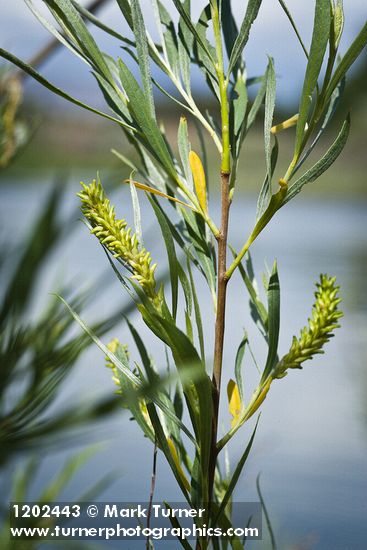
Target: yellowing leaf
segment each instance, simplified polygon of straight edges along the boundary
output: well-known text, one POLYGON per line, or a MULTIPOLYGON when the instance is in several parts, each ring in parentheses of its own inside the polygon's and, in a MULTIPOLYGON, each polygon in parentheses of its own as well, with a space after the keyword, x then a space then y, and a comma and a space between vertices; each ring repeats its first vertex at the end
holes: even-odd
POLYGON ((204 169, 200 158, 194 151, 190 151, 189 156, 189 161, 194 180, 195 189, 199 202, 201 209, 205 212, 207 212, 207 200, 206 181, 204 169))
POLYGON ((297 114, 283 122, 279 124, 274 126, 270 129, 272 134, 276 134, 283 130, 285 130, 291 127, 296 125, 298 120, 299 115, 297 114))
POLYGON ((229 407, 229 411, 232 417, 231 426, 232 428, 236 425, 240 418, 241 414, 243 410, 243 404, 242 404, 237 384, 231 379, 228 383, 227 390, 228 399, 229 407))
POLYGON ((163 192, 149 186, 145 184, 129 179, 128 179, 123 182, 129 184, 131 183, 137 188, 145 191, 165 198, 180 204, 193 210, 196 211, 196 209, 191 205, 180 200, 175 197, 168 195, 163 192))
POLYGON ((191 489, 190 484, 182 468, 178 454, 175 446, 174 443, 170 437, 167 437, 167 442, 173 459, 180 477, 184 485, 188 492, 191 489))

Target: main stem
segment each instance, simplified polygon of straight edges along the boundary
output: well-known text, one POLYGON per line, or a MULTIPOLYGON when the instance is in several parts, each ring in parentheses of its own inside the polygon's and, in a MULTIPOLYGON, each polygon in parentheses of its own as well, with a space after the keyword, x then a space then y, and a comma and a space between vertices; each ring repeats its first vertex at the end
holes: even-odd
POLYGON ((212 8, 212 16, 218 62, 217 67, 217 72, 220 92, 222 137, 221 182, 221 223, 219 232, 217 236, 218 250, 217 295, 217 308, 215 326, 215 337, 213 379, 213 409, 212 443, 209 474, 210 499, 212 499, 217 457, 217 438, 222 369, 225 327, 226 297, 227 286, 226 267, 229 212, 230 205, 229 190, 229 185, 231 165, 230 154, 229 111, 227 92, 228 83, 224 75, 223 52, 218 8, 216 4, 212 8))

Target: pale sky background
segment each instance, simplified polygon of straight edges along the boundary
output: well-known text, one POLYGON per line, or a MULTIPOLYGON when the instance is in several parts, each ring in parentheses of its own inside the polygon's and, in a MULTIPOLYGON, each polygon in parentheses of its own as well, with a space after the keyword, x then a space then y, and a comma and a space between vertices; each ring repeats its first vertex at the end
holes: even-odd
MULTIPOLYGON (((283 105, 295 100, 302 84, 302 77, 305 65, 305 58, 285 16, 277 0, 263 0, 259 16, 254 26, 245 53, 249 76, 262 74, 266 65, 266 55, 274 56, 278 82, 278 94, 283 105)), ((47 40, 49 35, 29 10, 23 0, 0 0, 0 45, 26 60, 30 59, 47 40)), ((100 102, 100 95, 94 80, 88 74, 88 68, 69 52, 60 50, 42 69, 42 73, 54 83, 67 89, 70 93, 95 104, 100 102)), ((340 52, 344 52, 367 18, 367 0, 344 0, 346 23, 340 52)), ((288 0, 288 6, 294 16, 305 42, 309 44, 312 26, 314 1, 288 0)), ((99 11, 99 18, 122 33, 129 33, 115 1, 111 0, 109 5, 99 11)), ((114 40, 106 39, 106 35, 94 27, 93 33, 100 47, 116 57, 126 55, 114 40)), ((238 23, 242 19, 247 3, 241 0, 233 0, 232 4, 238 23)), ((28 90, 45 100, 46 96, 38 84, 28 83, 28 90)), ((148 26, 152 20, 149 0, 143 0, 143 11, 148 26)), ((194 14, 198 15, 205 2, 199 0, 193 3, 194 14)), ((202 80, 196 74, 194 81, 198 92, 202 90, 202 80)), ((165 0, 165 5, 175 12, 171 0, 165 0)), ((42 1, 34 0, 35 5, 42 8, 42 1)), ((83 5, 90 3, 84 0, 83 5)))

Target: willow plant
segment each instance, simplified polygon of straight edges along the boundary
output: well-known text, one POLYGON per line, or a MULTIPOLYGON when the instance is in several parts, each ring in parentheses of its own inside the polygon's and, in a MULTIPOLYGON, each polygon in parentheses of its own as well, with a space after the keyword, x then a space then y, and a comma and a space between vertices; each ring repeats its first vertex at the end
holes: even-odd
MULTIPOLYGON (((113 269, 151 332, 168 348, 178 374, 177 388, 173 396, 163 384, 165 376, 156 368, 137 329, 128 320, 128 325, 140 356, 140 362, 118 339, 105 346, 68 305, 73 315, 105 354, 119 391, 145 436, 162 451, 189 506, 207 509, 197 525, 230 527, 230 502, 254 439, 256 427, 233 473, 225 476, 219 467, 221 454, 237 432, 258 412, 273 382, 321 352, 339 324, 339 299, 335 277, 320 275, 311 318, 282 358, 278 350, 280 323, 280 288, 276 262, 265 284, 268 303, 263 303, 253 277, 249 250, 279 209, 292 200, 305 185, 318 179, 336 160, 346 144, 350 126, 349 114, 334 140, 319 159, 312 160, 337 109, 344 87, 346 74, 367 43, 367 23, 344 54, 338 54, 344 21, 342 0, 316 0, 313 31, 310 47, 306 46, 284 1, 278 0, 305 55, 305 73, 297 113, 288 120, 274 125, 276 78, 273 58, 269 58, 264 76, 248 79, 243 54, 262 0, 248 0, 239 28, 233 15, 230 1, 211 0, 204 5, 198 21, 191 14, 190 0, 171 0, 176 12, 171 15, 162 1, 150 0, 158 32, 157 42, 152 37, 139 0, 117 0, 118 7, 132 33, 127 37, 104 23, 73 0, 44 0, 57 26, 39 12, 31 0, 24 1, 47 29, 90 68, 111 111, 103 112, 61 91, 30 66, 1 49, 0 54, 60 96, 119 125, 137 153, 138 162, 120 152, 116 155, 131 169, 130 186, 136 227, 130 229, 124 219, 117 217, 99 178, 83 186, 79 194, 83 214, 92 232, 104 248, 113 269), (222 395, 222 375, 225 346, 226 295, 236 271, 249 297, 252 315, 263 335, 268 354, 252 396, 246 400, 242 380, 242 358, 249 343, 246 335, 238 348, 233 377, 227 385, 231 426, 223 436, 219 432, 219 406, 222 395), (228 231, 230 208, 235 197, 237 182, 243 178, 239 163, 246 137, 260 115, 264 121, 265 178, 259 185, 259 194, 253 227, 239 252, 231 246, 228 231), (159 268, 143 245, 139 199, 140 192, 145 192, 154 211, 168 256, 170 285, 158 282, 159 268), (153 88, 157 88, 182 110, 177 136, 178 154, 174 153, 157 116, 153 88), (222 216, 219 223, 213 218, 207 183, 208 173, 204 134, 213 141, 220 159, 219 184, 222 216), (200 275, 205 279, 213 306, 214 350, 205 348, 206 340, 195 283, 200 275), (191 77, 193 64, 198 66, 221 113, 203 111, 196 101, 191 77), (115 59, 100 50, 87 25, 91 24, 114 37, 123 48, 122 58, 115 59), (285 174, 277 170, 279 148, 278 134, 284 130, 294 133, 294 145, 285 174), (189 143, 196 127, 203 150, 194 152, 189 143), (159 69, 165 80, 151 76, 151 63, 159 69), (258 86, 253 102, 249 100, 248 87, 258 86), (164 86, 168 77, 172 84, 168 91, 164 86)), ((202 534, 196 541, 197 549, 219 548, 222 544, 202 534)), ((242 549, 244 543, 234 536, 222 545, 242 549)), ((185 548, 192 548, 186 540, 180 541, 185 548)), ((235 344, 227 340, 228 350, 235 344)))

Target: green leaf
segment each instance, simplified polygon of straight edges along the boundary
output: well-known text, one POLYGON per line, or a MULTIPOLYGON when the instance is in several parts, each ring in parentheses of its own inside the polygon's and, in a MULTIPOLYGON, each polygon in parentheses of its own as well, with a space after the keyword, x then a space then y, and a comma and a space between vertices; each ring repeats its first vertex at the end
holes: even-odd
MULTIPOLYGON (((181 72, 183 83, 187 91, 191 94, 191 60, 194 38, 185 21, 181 16, 179 20, 178 29, 178 53, 181 72)), ((183 3, 183 7, 186 12, 190 14, 190 0, 185 0, 183 3)))
POLYGON ((117 4, 118 4, 123 15, 128 24, 131 29, 133 28, 133 23, 131 9, 129 0, 117 0, 117 4))
MULTIPOLYGON (((232 10, 231 2, 227 1, 222 3, 221 10, 221 20, 224 38, 228 59, 230 59, 233 48, 235 43, 238 36, 238 30, 236 22, 233 15, 232 10)), ((236 79, 236 66, 234 66, 234 76, 236 79)))
POLYGON ((59 96, 74 104, 100 116, 116 123, 129 130, 135 132, 135 128, 127 124, 122 120, 111 116, 96 109, 88 105, 73 97, 51 83, 41 75, 33 68, 29 65, 7 51, 0 48, 0 56, 17 66, 37 81, 54 93, 59 96))
POLYGON ((204 335, 200 307, 196 291, 194 279, 192 273, 190 260, 188 257, 187 262, 188 268, 191 286, 192 293, 194 304, 195 317, 197 329, 200 348, 201 356, 203 362, 205 365, 205 352, 204 335))
POLYGON ((188 9, 188 3, 182 3, 181 0, 173 0, 174 5, 175 5, 178 12, 187 26, 194 38, 203 49, 211 61, 214 69, 214 63, 211 52, 208 48, 207 42, 203 40, 193 22, 192 22, 190 13, 188 9))
MULTIPOLYGON (((76 0, 70 0, 74 6, 83 17, 102 30, 108 34, 116 38, 123 43, 133 47, 137 47, 136 46, 135 42, 129 39, 115 30, 111 28, 105 24, 99 19, 90 11, 83 6, 79 4, 76 0)), ((29 0, 25 0, 28 2, 29 0)))
POLYGON ((249 0, 247 6, 246 13, 236 40, 233 46, 229 62, 228 73, 229 75, 231 73, 239 60, 242 54, 244 48, 248 40, 251 27, 257 17, 262 1, 263 0, 249 0))
POLYGON ((90 64, 84 54, 69 41, 53 26, 51 22, 44 17, 37 9, 34 5, 33 0, 24 0, 26 4, 35 17, 38 19, 45 29, 49 32, 62 44, 71 51, 74 55, 78 56, 81 60, 89 65, 90 64))
POLYGON ((352 65, 361 53, 365 47, 367 43, 367 24, 366 22, 362 29, 345 54, 338 65, 330 82, 327 88, 325 96, 325 102, 327 103, 331 96, 333 92, 347 72, 352 65))
MULTIPOLYGON (((271 184, 271 178, 269 181, 269 175, 267 174, 263 183, 257 202, 256 221, 258 221, 264 213, 269 205, 271 198, 271 191, 272 193, 271 184)), ((270 179, 273 175, 277 164, 279 149, 278 140, 276 136, 274 136, 274 143, 271 154, 270 161, 270 179)))
POLYGON ((94 39, 87 28, 82 18, 70 0, 43 0, 51 12, 68 30, 81 49, 88 58, 93 66, 102 74, 111 85, 115 85, 112 75, 105 60, 94 39))
POLYGON ((257 93, 254 101, 249 112, 247 119, 246 133, 247 133, 255 121, 260 108, 263 102, 265 96, 267 83, 266 78, 266 72, 263 78, 261 85, 257 93))
POLYGON ((142 83, 147 109, 151 118, 155 120, 155 111, 152 87, 151 73, 150 69, 148 44, 147 43, 146 29, 139 1, 137 0, 131 0, 131 9, 134 33, 136 40, 136 46, 139 65, 142 83))
POLYGON ((330 98, 330 102, 326 113, 323 120, 320 128, 316 136, 307 150, 304 154, 301 159, 297 164, 293 172, 293 176, 303 164, 314 149, 319 140, 322 136, 325 130, 333 118, 343 96, 345 85, 345 76, 340 82, 330 98))
POLYGON ((290 186, 284 199, 283 204, 287 203, 297 195, 305 184, 312 183, 322 175, 337 159, 343 150, 348 138, 350 127, 350 116, 348 115, 342 126, 341 130, 336 139, 321 159, 304 174, 290 186))
POLYGON ((298 156, 302 149, 302 145, 307 121, 312 100, 312 95, 317 85, 318 80, 329 39, 330 32, 331 18, 330 0, 316 0, 313 33, 311 45, 299 108, 299 116, 297 124, 296 133, 295 155, 298 156))
POLYGON ((276 89, 276 79, 273 61, 270 56, 266 73, 265 113, 264 126, 264 133, 265 153, 267 172, 267 179, 270 192, 271 190, 271 181, 273 172, 272 165, 271 130, 273 123, 273 118, 275 105, 276 89))
POLYGON ((175 320, 177 313, 178 293, 178 260, 176 254, 173 238, 166 220, 156 202, 151 196, 148 196, 150 202, 153 208, 161 229, 162 234, 165 244, 168 258, 170 273, 172 300, 172 315, 175 320))
POLYGON ((170 176, 176 181, 177 176, 176 171, 169 151, 155 120, 152 116, 149 108, 147 104, 145 96, 132 73, 121 59, 119 59, 120 73, 121 82, 129 99, 131 110, 135 119, 139 125, 143 132, 146 144, 152 154, 160 164, 164 166, 170 176))
POLYGON ((191 148, 189 140, 187 120, 185 117, 181 117, 178 132, 178 147, 182 165, 187 185, 191 192, 193 192, 193 181, 192 172, 190 168, 189 159, 189 155, 191 148))
POLYGON ((280 288, 276 261, 274 263, 272 273, 269 280, 268 291, 268 345, 269 345, 267 358, 262 377, 262 382, 266 379, 277 361, 277 353, 279 337, 280 323, 280 288))
POLYGON ((271 544, 271 550, 277 550, 277 547, 275 538, 270 519, 260 487, 260 475, 259 473, 256 479, 256 487, 259 498, 261 505, 265 518, 267 527, 269 532, 271 544))
POLYGON ((248 336, 246 330, 239 346, 236 354, 235 363, 235 376, 237 385, 242 403, 244 403, 244 389, 242 377, 242 365, 243 359, 245 352, 246 346, 248 342, 248 336))
MULTIPOLYGON (((118 359, 101 341, 82 320, 73 308, 60 296, 59 297, 71 314, 81 327, 95 343, 99 348, 118 369, 133 383, 135 387, 142 389, 143 385, 141 380, 131 372, 131 370, 118 359)), ((182 431, 187 435, 192 442, 196 445, 196 442, 192 435, 180 419, 178 419, 160 398, 154 395, 149 395, 149 397, 162 411, 166 415, 179 426, 182 431)))
POLYGON ((190 505, 190 499, 188 493, 184 484, 181 476, 171 452, 168 444, 166 435, 164 431, 158 415, 154 406, 152 403, 148 403, 147 406, 148 411, 154 430, 159 446, 162 450, 170 467, 183 494, 185 498, 190 505))
MULTIPOLYGON (((267 334, 267 330, 268 316, 267 311, 264 305, 261 300, 256 287, 256 282, 254 276, 252 272, 252 266, 249 253, 248 251, 247 256, 247 271, 241 262, 239 265, 239 271, 248 291, 250 298, 250 303, 251 315, 257 325, 259 322, 261 326, 265 335, 267 334)), ((232 248, 232 251, 234 258, 238 255, 232 248)))
POLYGON ((223 513, 226 507, 229 502, 234 491, 236 487, 244 466, 251 450, 256 433, 257 428, 260 416, 257 418, 256 424, 249 442, 240 460, 237 465, 224 496, 220 505, 218 511, 215 516, 214 524, 216 524, 223 513))
POLYGON ((300 34, 291 14, 284 0, 278 0, 288 19, 293 29, 302 48, 306 56, 307 59, 309 55, 307 50, 304 44, 300 34))
MULTIPOLYGON (((179 529, 181 533, 182 527, 178 520, 175 516, 172 511, 172 507, 165 501, 164 500, 164 504, 167 509, 171 511, 171 515, 169 516, 169 520, 171 524, 174 529, 179 529)), ((178 541, 185 550, 193 550, 192 546, 189 543, 186 539, 180 537, 176 537, 178 541)))

